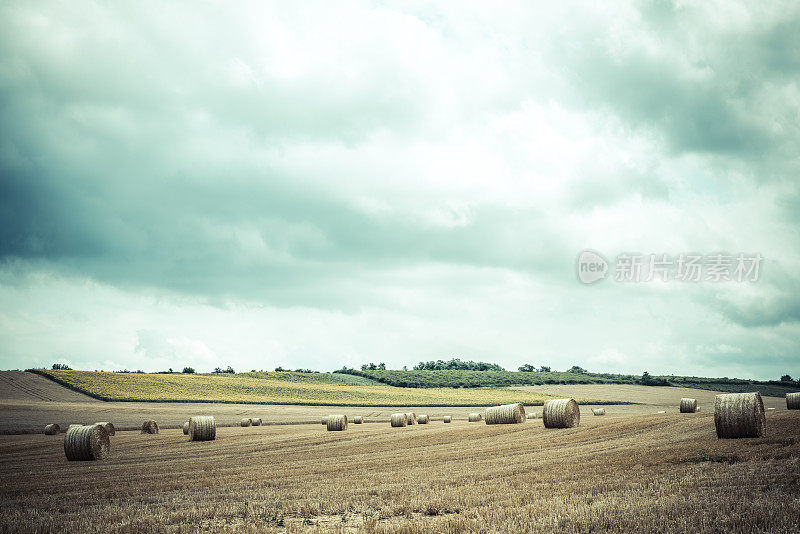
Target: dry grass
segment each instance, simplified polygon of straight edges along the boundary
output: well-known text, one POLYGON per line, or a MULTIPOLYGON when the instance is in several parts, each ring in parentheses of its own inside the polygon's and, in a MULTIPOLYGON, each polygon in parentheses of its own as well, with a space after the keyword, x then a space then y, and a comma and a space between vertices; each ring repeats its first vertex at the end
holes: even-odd
POLYGON ((67 460, 90 461, 103 459, 109 452, 110 444, 109 435, 104 425, 93 424, 95 425, 78 426, 70 428, 66 434, 63 443, 64 452, 67 460))
POLYGON ((211 441, 215 439, 216 435, 216 424, 213 416, 195 416, 190 418, 188 425, 188 433, 192 441, 211 441))
POLYGON ((692 398, 681 398, 680 403, 679 409, 680 413, 695 413, 698 408, 698 404, 696 399, 692 398))
POLYGON ((256 432, 234 427, 218 429, 217 440, 198 445, 187 441, 179 429, 164 430, 159 436, 143 436, 135 432, 118 432, 110 455, 102 462, 66 462, 60 441, 38 434, 0 437, 0 500, 3 504, 0 531, 108 532, 177 532, 198 531, 246 532, 353 531, 394 533, 488 531, 537 532, 798 532, 800 523, 797 494, 800 487, 800 420, 796 412, 770 411, 766 436, 754 439, 717 440, 712 414, 645 416, 634 418, 590 418, 579 427, 554 433, 537 424, 485 426, 456 421, 449 425, 418 425, 401 432, 387 432, 385 424, 364 424, 346 433, 327 433, 317 425, 265 427, 256 432), (342 475, 342 465, 359 467, 342 475))
POLYGON ((760 394, 756 393, 739 393, 718 395, 716 399, 714 417, 717 434, 719 438, 746 438, 761 437, 764 433, 766 424, 764 407, 760 394))
POLYGON ((147 420, 142 423, 141 429, 141 434, 159 434, 159 426, 155 420, 147 420))
POLYGON ((526 419, 525 408, 519 403, 488 407, 485 412, 485 421, 487 425, 500 424, 516 424, 523 423, 526 419))
POLYGON ((555 399, 547 401, 543 406, 542 417, 544 426, 548 428, 571 428, 580 425, 580 411, 578 405, 575 400, 571 398, 565 399, 555 399))
POLYGON ((391 427, 404 427, 408 426, 408 415, 405 413, 395 413, 391 415, 390 421, 391 427))
MULTIPOLYGON (((6 398, 7 390, 0 389, 0 434, 27 432, 40 433, 47 424, 58 423, 63 430, 76 421, 113 421, 117 431, 139 429, 143 420, 154 418, 162 429, 181 428, 188 415, 200 413, 214 416, 218 427, 239 425, 241 419, 258 412, 266 425, 292 423, 320 423, 320 417, 326 413, 343 413, 349 416, 362 415, 370 422, 388 422, 391 414, 401 410, 395 407, 378 406, 362 407, 328 406, 225 404, 199 403, 99 402, 80 395, 82 402, 47 402, 6 398)), ((660 410, 677 413, 677 393, 672 394, 672 405, 660 405, 666 395, 657 387, 629 386, 634 389, 631 400, 648 401, 647 404, 606 406, 608 417, 653 414, 660 410)), ((466 419, 469 413, 483 411, 484 407, 420 407, 413 404, 403 408, 404 411, 424 412, 433 420, 439 420, 445 415, 451 415, 455 420, 466 419)), ((694 397, 706 404, 703 411, 713 412, 714 393, 697 390, 685 390, 684 396, 694 397), (706 394, 710 394, 710 401, 706 400, 706 394)), ((609 385, 591 389, 585 393, 601 397, 613 397, 626 393, 618 386, 609 385), (603 388, 608 388, 611 392, 603 395, 603 388)), ((59 397, 53 388, 64 390, 64 388, 30 373, 21 373, 47 385, 49 398, 59 397)), ((778 411, 786 410, 786 398, 764 397, 765 407, 774 407, 778 411)), ((591 417, 591 404, 581 406, 582 415, 591 417)), ((541 407, 526 406, 526 410, 540 412, 541 407)))
POLYGON ((327 417, 327 423, 326 427, 327 431, 346 431, 348 427, 348 419, 346 415, 342 414, 332 414, 327 417))
POLYGON ((105 421, 107 422, 97 422, 93 424, 98 425, 99 425, 103 426, 106 430, 109 436, 114 436, 115 434, 115 427, 113 423, 109 422, 105 421))

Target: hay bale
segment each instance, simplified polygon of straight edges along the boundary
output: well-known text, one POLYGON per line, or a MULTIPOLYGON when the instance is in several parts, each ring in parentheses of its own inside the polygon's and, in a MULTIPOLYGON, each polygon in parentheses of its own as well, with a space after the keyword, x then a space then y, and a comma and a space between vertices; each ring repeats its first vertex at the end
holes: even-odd
POLYGON ((445 415, 444 417, 443 415, 443 422, 446 423, 451 423, 452 419, 453 418, 449 415, 445 415))
POLYGON ((697 400, 693 398, 682 398, 680 402, 680 413, 695 413, 697 410, 697 400))
POLYGON ((526 419, 524 407, 521 403, 515 403, 491 407, 486 409, 485 421, 487 425, 498 424, 516 424, 523 423, 526 419))
POLYGON ((774 411, 775 409, 774 407, 770 407, 765 409, 768 411, 774 411))
POLYGON ((141 434, 159 434, 159 429, 158 424, 153 420, 148 420, 143 423, 141 430, 141 434))
POLYGON ((250 419, 251 418, 242 418, 240 422, 240 426, 243 427, 250 427, 252 423, 250 419))
POLYGON ((194 416, 189 419, 188 426, 188 432, 191 441, 208 441, 215 440, 216 432, 216 428, 215 421, 213 416, 194 416))
POLYGON ((262 424, 262 419, 260 418, 250 418, 251 425, 254 426, 261 426, 262 424))
POLYGON ((545 428, 571 428, 579 425, 580 421, 580 411, 577 402, 570 397, 565 399, 551 399, 546 401, 543 407, 542 417, 545 428))
POLYGON ((787 410, 800 410, 800 392, 796 392, 794 393, 787 393, 786 396, 787 410))
POLYGON ((327 431, 344 431, 347 429, 348 421, 347 416, 342 414, 336 414, 332 415, 329 415, 327 419, 327 431))
POLYGON ((536 412, 532 412, 530 413, 526 413, 526 419, 536 419, 537 417, 537 416, 536 412))
POLYGON ((478 413, 470 413, 468 416, 468 421, 471 422, 478 422, 482 420, 482 414, 478 413))
POLYGON ((429 420, 429 418, 427 414, 421 414, 417 416, 417 423, 420 424, 428 424, 429 420))
POLYGON ((107 431, 109 436, 114 436, 115 434, 115 428, 112 422, 96 422, 95 425, 101 425, 105 427, 107 431))
POLYGON ((412 412, 407 412, 409 413, 406 413, 408 425, 414 425, 417 421, 417 417, 416 413, 412 412))
POLYGON ((666 414, 666 411, 665 410, 661 410, 661 411, 656 412, 659 414, 666 414))
POLYGON ((85 426, 82 424, 70 424, 67 430, 68 430, 74 427, 78 427, 85 426))
POLYGON ((408 425, 408 419, 406 413, 396 413, 391 415, 390 422, 392 427, 404 427, 408 425))
POLYGON ((592 409, 593 416, 601 416, 605 415, 605 409, 603 408, 596 408, 592 409))
POLYGON ((49 424, 45 426, 44 430, 44 434, 47 435, 55 435, 59 433, 60 431, 60 426, 57 424, 49 424))
POLYGON ((110 448, 110 442, 107 430, 103 425, 93 425, 79 426, 73 425, 67 432, 64 441, 64 450, 67 459, 71 461, 86 461, 99 460, 106 456, 110 448))
POLYGON ((189 423, 187 420, 182 426, 183 433, 184 435, 188 435, 189 433, 189 423))
POLYGON ((760 437, 764 434, 766 425, 765 414, 762 398, 758 392, 752 393, 738 393, 717 395, 715 401, 715 410, 714 417, 717 436, 722 439, 733 438, 760 437))
POLYGON ((363 416, 354 416, 352 419, 352 423, 355 424, 363 424, 363 416))

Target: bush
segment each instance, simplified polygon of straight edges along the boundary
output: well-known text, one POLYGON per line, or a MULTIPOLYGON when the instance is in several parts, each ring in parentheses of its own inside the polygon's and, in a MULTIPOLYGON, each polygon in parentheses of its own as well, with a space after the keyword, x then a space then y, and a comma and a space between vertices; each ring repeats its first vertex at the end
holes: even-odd
POLYGON ((57 363, 52 365, 52 369, 55 370, 72 370, 72 368, 65 364, 64 364, 57 363))
POLYGON ((195 373, 195 369, 187 366, 188 367, 184 367, 182 372, 186 374, 193 374, 195 373))

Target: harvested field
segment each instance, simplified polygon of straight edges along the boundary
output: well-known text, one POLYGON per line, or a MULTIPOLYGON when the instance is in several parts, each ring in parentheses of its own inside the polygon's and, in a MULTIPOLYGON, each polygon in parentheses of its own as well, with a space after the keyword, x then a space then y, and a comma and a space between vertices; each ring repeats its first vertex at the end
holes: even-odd
POLYGON ((101 403, 87 395, 63 387, 48 379, 30 372, 18 371, 0 371, 0 401, 55 402, 76 402, 101 403))
MULTIPOLYGON (((607 413, 653 413, 659 410, 665 410, 669 413, 678 412, 681 398, 688 397, 697 399, 698 405, 702 407, 703 411, 713 411, 716 395, 724 392, 686 388, 659 386, 622 385, 602 384, 567 384, 559 385, 526 386, 520 386, 509 388, 524 391, 529 391, 559 397, 572 397, 578 400, 584 398, 590 398, 610 401, 619 400, 637 403, 632 405, 619 405, 607 408, 607 413)), ((765 407, 773 407, 779 410, 786 409, 786 402, 784 398, 778 397, 763 397, 765 407)), ((582 415, 591 415, 591 411, 585 414, 582 409, 582 415)))
MULTIPOLYGON (((57 423, 64 429, 74 422, 113 421, 117 430, 139 430, 143 420, 155 419, 162 430, 170 428, 179 429, 190 416, 200 413, 214 416, 218 427, 239 425, 242 418, 260 414, 264 425, 306 423, 319 425, 322 417, 330 413, 342 413, 349 416, 363 415, 365 423, 388 423, 391 414, 400 411, 397 407, 385 406, 360 407, 327 405, 296 405, 185 403, 102 402, 74 392, 44 378, 30 373, 19 372, 18 374, 45 389, 49 398, 64 398, 73 400, 43 401, 33 397, 20 398, 15 390, 0 387, 0 434, 19 433, 40 433, 46 424, 57 423)), ((605 406, 607 417, 654 414, 663 409, 670 413, 677 413, 680 397, 696 397, 701 405, 705 403, 704 410, 713 413, 715 392, 682 388, 606 385, 550 385, 549 394, 558 394, 639 402, 643 404, 605 406), (662 404, 667 397, 675 402, 670 405, 662 404)), ((432 420, 439 420, 445 415, 452 415, 454 421, 467 419, 469 413, 486 411, 483 406, 461 407, 425 407, 412 404, 402 410, 428 414, 432 420)), ((785 398, 763 397, 765 408, 774 407, 777 411, 786 410, 785 398)), ((580 405, 582 418, 591 417, 591 405, 580 405)), ((541 406, 526 406, 526 410, 541 412, 541 406)), ((1 376, 15 372, 0 372, 1 376)))
POLYGON ((797 532, 800 527, 797 496, 800 485, 800 420, 793 411, 769 412, 766 436, 757 439, 717 440, 712 414, 643 416, 634 418, 588 418, 581 426, 554 433, 531 421, 521 425, 475 425, 459 419, 450 425, 416 425, 401 432, 388 432, 385 425, 356 425, 344 433, 327 432, 317 424, 253 429, 218 428, 216 442, 189 443, 179 429, 165 430, 158 436, 143 436, 135 432, 118 432, 107 459, 88 463, 65 461, 61 441, 42 435, 0 436, 0 498, 4 506, 0 530, 177 532, 189 530, 295 532, 299 530, 389 532, 512 530, 516 532, 583 531, 694 532, 709 530, 737 532, 797 532), (340 477, 342 464, 360 466, 340 477))

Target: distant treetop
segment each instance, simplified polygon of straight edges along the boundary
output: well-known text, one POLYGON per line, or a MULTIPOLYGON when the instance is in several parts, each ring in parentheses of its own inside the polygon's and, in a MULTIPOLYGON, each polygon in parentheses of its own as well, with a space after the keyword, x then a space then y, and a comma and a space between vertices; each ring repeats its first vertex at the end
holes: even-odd
POLYGON ((439 360, 435 361, 421 362, 417 365, 413 367, 413 370, 463 370, 486 371, 505 371, 504 368, 497 364, 483 362, 463 361, 458 358, 454 358, 448 361, 439 360))

